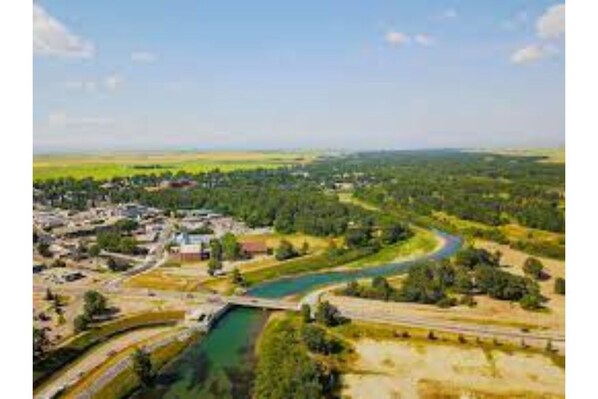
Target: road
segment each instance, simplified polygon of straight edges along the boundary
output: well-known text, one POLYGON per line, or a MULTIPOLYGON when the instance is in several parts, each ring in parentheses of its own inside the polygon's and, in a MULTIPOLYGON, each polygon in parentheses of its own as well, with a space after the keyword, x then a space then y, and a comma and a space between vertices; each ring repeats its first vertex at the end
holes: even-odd
POLYGON ((117 291, 125 280, 135 275, 146 272, 156 267, 165 262, 167 258, 167 254, 164 253, 166 246, 170 240, 174 229, 173 223, 169 220, 162 231, 154 248, 146 257, 142 262, 142 263, 124 272, 114 279, 107 282, 104 287, 107 291, 112 292, 117 291))
MULTIPOLYGON (((515 327, 484 325, 473 323, 457 322, 431 317, 410 316, 384 311, 367 309, 363 306, 357 307, 339 303, 335 304, 342 315, 352 320, 377 323, 393 324, 402 326, 432 330, 434 331, 476 336, 484 338, 499 339, 524 339, 528 341, 535 341, 544 343, 549 340, 555 343, 565 343, 565 337, 563 333, 551 331, 541 332, 524 332, 515 327)), ((307 302, 296 302, 281 300, 258 298, 247 296, 212 296, 213 300, 217 300, 223 303, 228 303, 238 306, 262 308, 276 310, 282 310, 299 311, 302 303, 307 302)), ((313 301, 313 295, 305 298, 309 298, 313 301)))
MULTIPOLYGON (((85 391, 73 397, 79 399, 90 399, 95 397, 101 390, 103 388, 127 368, 132 367, 132 362, 131 358, 127 356, 119 360, 108 368, 103 374, 98 377, 87 387, 85 391)), ((159 348, 167 345, 178 339, 181 340, 187 340, 192 332, 189 330, 182 330, 150 343, 144 346, 148 352, 153 352, 159 348)))
POLYGON ((135 344, 161 335, 173 327, 158 327, 154 328, 134 331, 115 338, 93 350, 79 361, 60 373, 53 381, 42 387, 39 391, 35 393, 34 398, 50 398, 64 387, 71 385, 83 376, 104 362, 113 355, 135 344))

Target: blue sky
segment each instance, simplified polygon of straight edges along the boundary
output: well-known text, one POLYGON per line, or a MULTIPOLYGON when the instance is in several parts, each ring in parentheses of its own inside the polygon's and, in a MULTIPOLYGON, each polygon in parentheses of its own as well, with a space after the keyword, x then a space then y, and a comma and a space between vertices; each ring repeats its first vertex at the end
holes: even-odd
POLYGON ((564 2, 543 0, 413 0, 409 1, 305 0, 299 2, 255 0, 171 1, 86 1, 42 0, 34 2, 33 28, 34 84, 34 151, 61 151, 179 149, 392 149, 454 147, 555 146, 564 144, 564 2))

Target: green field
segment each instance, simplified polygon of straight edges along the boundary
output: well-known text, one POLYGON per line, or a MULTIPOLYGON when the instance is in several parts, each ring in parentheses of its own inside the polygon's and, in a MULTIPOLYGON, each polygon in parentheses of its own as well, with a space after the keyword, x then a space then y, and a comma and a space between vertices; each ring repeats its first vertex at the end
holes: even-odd
POLYGON ((173 153, 121 154, 67 155, 42 155, 34 157, 33 166, 33 180, 45 180, 54 178, 69 177, 80 179, 89 177, 99 180, 143 174, 159 174, 168 172, 175 173, 181 171, 192 173, 211 171, 217 169, 222 171, 243 170, 262 168, 272 168, 310 162, 317 157, 317 153, 309 152, 171 152, 173 153))

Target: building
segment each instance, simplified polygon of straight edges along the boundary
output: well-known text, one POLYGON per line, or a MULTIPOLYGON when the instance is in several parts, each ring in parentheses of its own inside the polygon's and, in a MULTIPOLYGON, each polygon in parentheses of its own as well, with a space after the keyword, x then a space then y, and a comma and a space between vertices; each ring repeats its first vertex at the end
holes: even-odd
POLYGON ((198 261, 208 259, 209 255, 209 251, 201 245, 191 244, 187 244, 185 245, 181 245, 179 251, 179 259, 182 261, 198 261))
POLYGON ((177 245, 199 245, 203 244, 204 246, 208 246, 211 240, 214 238, 213 235, 201 234, 190 234, 185 232, 181 232, 175 236, 174 241, 177 245))
POLYGON ((241 242, 241 248, 242 252, 250 256, 265 255, 269 252, 265 242, 259 241, 249 241, 247 242, 241 242))

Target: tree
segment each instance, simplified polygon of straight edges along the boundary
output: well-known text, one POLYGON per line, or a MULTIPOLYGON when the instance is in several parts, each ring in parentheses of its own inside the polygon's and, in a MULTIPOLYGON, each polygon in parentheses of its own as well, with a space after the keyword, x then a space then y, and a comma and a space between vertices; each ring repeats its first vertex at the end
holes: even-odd
POLYGON ((210 259, 214 259, 219 261, 222 260, 223 251, 221 242, 217 239, 213 239, 211 240, 210 241, 210 259))
POLYGON ((275 253, 275 258, 280 261, 286 260, 298 256, 298 253, 293 246, 289 241, 282 239, 275 253))
POLYGON ((300 311, 302 319, 304 322, 305 323, 310 323, 312 319, 311 314, 311 308, 309 304, 305 303, 301 305, 301 307, 300 311))
POLYGON ((96 244, 94 244, 90 246, 88 252, 91 257, 97 257, 100 253, 100 247, 96 244))
POLYGON ((372 235, 371 228, 367 227, 362 227, 360 228, 355 228, 348 231, 345 235, 345 242, 348 248, 355 248, 364 247, 369 245, 372 235))
POLYGON ((208 273, 212 276, 213 276, 217 273, 215 272, 222 270, 223 266, 221 261, 217 258, 211 257, 209 261, 208 262, 208 273))
POLYGON ((534 257, 530 257, 525 260, 523 267, 523 270, 525 274, 530 276, 537 280, 541 279, 543 276, 543 271, 544 267, 541 261, 534 257))
POLYGON ((543 300, 542 296, 538 293, 527 293, 519 301, 522 308, 528 310, 536 310, 541 308, 543 300))
POLYGON ((222 251, 224 259, 229 260, 235 260, 241 258, 241 247, 236 238, 235 235, 229 232, 229 233, 224 234, 221 240, 222 246, 222 251))
POLYGON ((43 357, 44 354, 49 343, 49 341, 46 334, 46 330, 43 328, 39 328, 33 327, 33 354, 34 360, 43 357))
POLYGON ((327 301, 319 302, 315 315, 315 319, 317 322, 326 326, 336 326, 344 323, 346 320, 340 313, 338 309, 327 301))
POLYGON ((89 320, 93 320, 94 317, 101 314, 106 312, 107 308, 107 302, 105 297, 97 291, 91 290, 84 293, 84 314, 89 320))
POLYGON ((386 226, 382 227, 380 235, 380 240, 383 244, 390 245, 398 242, 407 238, 409 234, 409 230, 401 224, 395 223, 388 223, 386 226))
POLYGON ((53 254, 52 253, 50 250, 49 244, 45 242, 39 242, 37 245, 37 249, 39 254, 43 257, 48 258, 52 257, 53 254))
POLYGON ((235 285, 239 286, 244 287, 248 284, 247 283, 244 277, 241 273, 238 268, 234 268, 231 277, 231 282, 235 285))
POLYGON ((326 332, 321 328, 316 325, 308 324, 302 327, 301 333, 303 342, 304 342, 309 350, 313 352, 325 354, 329 354, 334 351, 335 343, 331 340, 326 337, 326 332))
POLYGON ((145 350, 137 348, 132 355, 133 368, 135 373, 139 379, 142 385, 146 387, 152 385, 154 381, 154 376, 153 367, 150 356, 145 350))
POLYGON ((559 294, 560 295, 565 295, 565 279, 559 277, 555 279, 554 288, 555 293, 559 294))
POLYGON ((51 288, 48 288, 46 289, 45 300, 50 301, 54 299, 54 295, 50 289, 51 288))
POLYGON ((79 333, 84 331, 88 329, 90 323, 90 319, 84 314, 83 314, 76 316, 73 321, 73 325, 75 333, 79 333))

